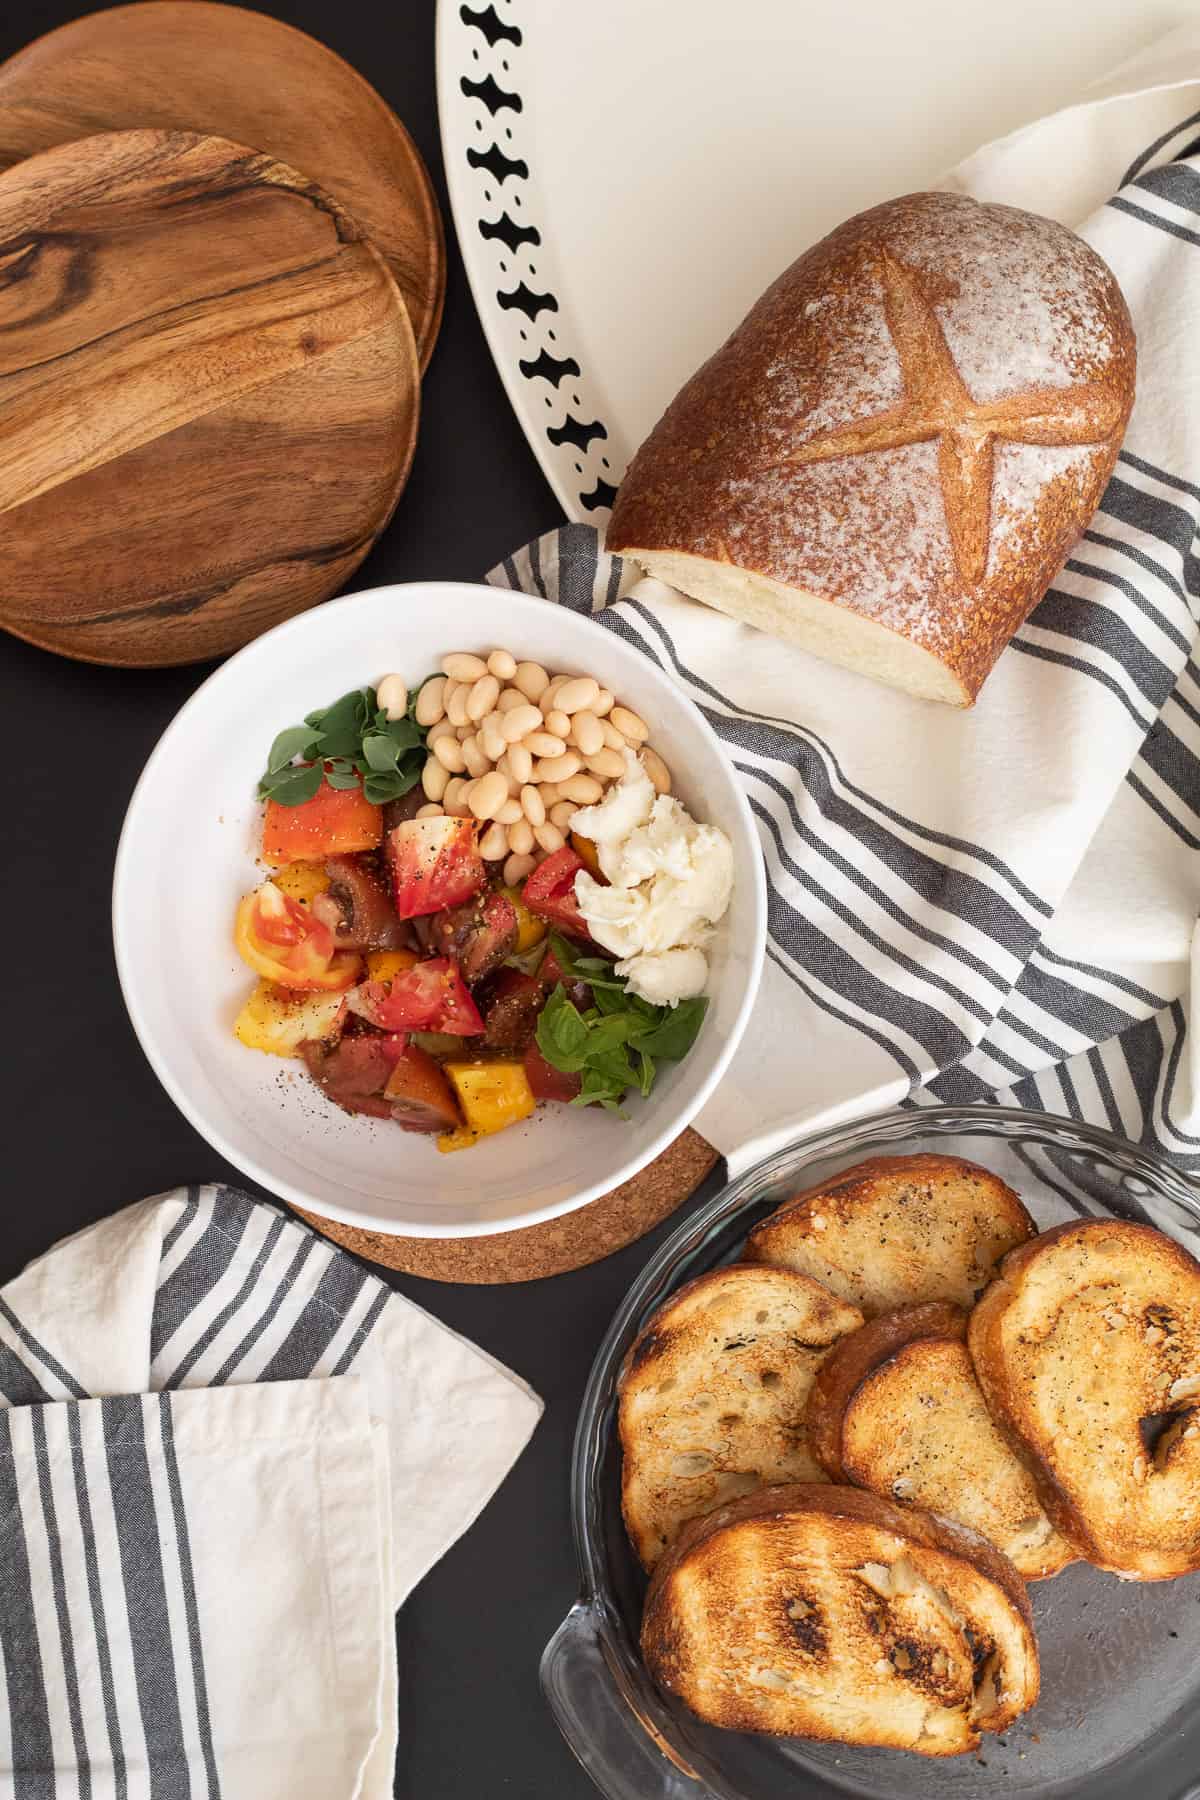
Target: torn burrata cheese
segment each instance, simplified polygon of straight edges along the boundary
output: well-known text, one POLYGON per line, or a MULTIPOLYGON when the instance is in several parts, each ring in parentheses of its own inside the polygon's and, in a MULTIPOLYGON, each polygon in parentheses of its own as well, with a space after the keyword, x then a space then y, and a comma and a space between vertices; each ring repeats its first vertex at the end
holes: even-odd
POLYGON ((727 835, 713 825, 699 824, 676 798, 657 794, 640 760, 630 751, 625 751, 625 773, 597 805, 577 810, 569 820, 571 831, 593 842, 606 886, 584 870, 576 876, 575 896, 594 940, 619 958, 616 972, 627 979, 629 991, 651 1003, 672 1006, 703 991, 709 971, 704 951, 714 926, 728 909, 733 883, 733 850, 727 835))

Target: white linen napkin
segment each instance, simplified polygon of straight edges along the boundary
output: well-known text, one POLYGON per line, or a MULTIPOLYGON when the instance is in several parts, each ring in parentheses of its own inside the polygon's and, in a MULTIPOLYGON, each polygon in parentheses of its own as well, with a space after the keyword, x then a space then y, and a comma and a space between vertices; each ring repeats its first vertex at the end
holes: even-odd
POLYGON ((184 1800, 386 1800, 393 1790, 397 1727, 394 1609, 479 1513, 529 1439, 542 1405, 523 1383, 284 1212, 226 1188, 206 1187, 144 1201, 59 1244, 0 1292, 0 1790, 18 1800, 184 1800))
POLYGON ((488 577, 590 612, 670 672, 707 716, 734 760, 759 823, 769 885, 768 963, 756 1012, 730 1072, 696 1125, 739 1168, 798 1133, 896 1103, 996 1101, 1085 1117, 1200 1169, 1200 1061, 1188 1027, 1191 984, 1200 981, 1200 563, 1194 549, 1200 502, 1200 29, 1185 27, 1112 76, 1083 103, 977 152, 941 185, 1053 215, 1076 228, 1112 266, 1128 299, 1139 340, 1138 397, 1119 463, 1094 522, 968 712, 915 702, 692 602, 604 552, 590 527, 568 526, 509 558, 488 577))

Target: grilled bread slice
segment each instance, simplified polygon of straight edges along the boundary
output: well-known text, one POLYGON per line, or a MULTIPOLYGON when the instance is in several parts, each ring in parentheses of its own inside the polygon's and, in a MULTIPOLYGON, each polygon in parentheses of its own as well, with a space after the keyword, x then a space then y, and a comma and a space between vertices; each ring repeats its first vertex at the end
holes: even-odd
POLYGON ((791 1268, 812 1276, 840 1297, 859 1306, 868 1318, 898 1307, 937 1299, 971 1307, 1005 1252, 1031 1237, 1037 1228, 1014 1191, 994 1174, 963 1159, 944 1155, 919 1154, 873 1158, 791 1199, 749 1233, 745 1259, 791 1268))
POLYGON ((810 1445, 832 1481, 844 1481, 949 1518, 980 1533, 1005 1554, 1026 1580, 1053 1576, 1080 1554, 1055 1530, 1041 1505, 1033 1478, 992 1419, 976 1381, 966 1345, 967 1314, 959 1308, 936 1302, 879 1316, 836 1346, 818 1370, 809 1398, 810 1445))
POLYGON ((619 1385, 619 1428, 623 1453, 622 1504, 628 1534, 645 1568, 652 1568, 684 1522, 731 1498, 771 1482, 823 1479, 809 1448, 805 1414, 812 1377, 830 1347, 862 1323, 862 1314, 803 1275, 768 1267, 737 1265, 705 1275, 676 1292, 650 1320, 629 1351, 619 1385))
POLYGON ((1149 1226, 1119 1220, 1095 1219, 1062 1224, 1012 1252, 970 1319, 968 1342, 980 1386, 993 1413, 1029 1457, 1046 1511, 1060 1530, 1078 1541, 1089 1561, 1131 1580, 1162 1580, 1200 1569, 1200 1264, 1173 1240, 1149 1226))
POLYGON ((657 1568, 648 1593, 640 1641, 652 1678, 712 1725, 738 1730, 875 1745, 946 1757, 978 1748, 982 1731, 1001 1731, 1038 1699, 1039 1663, 1026 1590, 1014 1569, 989 1544, 958 1526, 855 1489, 799 1483, 746 1496, 687 1526, 657 1568))

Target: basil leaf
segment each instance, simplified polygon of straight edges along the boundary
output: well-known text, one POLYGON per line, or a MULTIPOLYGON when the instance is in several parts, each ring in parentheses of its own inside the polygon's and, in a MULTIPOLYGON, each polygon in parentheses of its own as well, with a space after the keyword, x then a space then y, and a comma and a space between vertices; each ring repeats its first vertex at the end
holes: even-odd
POLYGON ((396 744, 388 735, 369 735, 362 740, 363 755, 371 771, 378 773, 388 773, 397 769, 398 751, 396 744))
POLYGON ((636 1056, 636 1062, 639 1086, 644 1097, 648 1097, 656 1076, 656 1066, 652 1056, 640 1051, 636 1056))
POLYGON ((663 1060, 676 1061, 682 1060, 690 1050, 702 1025, 709 1004, 706 996, 681 1001, 673 1008, 657 1008, 653 1010, 665 1015, 657 1026, 639 1033, 634 1040, 638 1048, 663 1060))
POLYGON ((270 777, 260 784, 260 794, 285 806, 294 806, 302 804, 313 798, 322 784, 324 771, 318 763, 307 766, 290 767, 270 777))
POLYGON ((578 1010, 568 998, 562 985, 558 983, 538 1017, 536 1033, 539 1048, 546 1061, 562 1072, 575 1073, 583 1068, 589 1028, 578 1010))
POLYGON ((602 957, 579 955, 561 934, 553 931, 550 935, 550 944, 559 966, 570 979, 584 982, 595 988, 601 986, 624 992, 625 980, 613 974, 613 965, 602 957))
POLYGON ((272 744, 268 757, 267 768, 270 775, 285 769, 299 755, 310 761, 314 743, 314 732, 306 726, 296 726, 280 732, 272 744))

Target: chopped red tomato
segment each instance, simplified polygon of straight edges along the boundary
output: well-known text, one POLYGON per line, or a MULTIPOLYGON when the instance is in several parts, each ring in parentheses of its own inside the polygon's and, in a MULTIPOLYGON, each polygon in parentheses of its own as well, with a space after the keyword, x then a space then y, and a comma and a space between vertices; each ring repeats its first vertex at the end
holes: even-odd
POLYGON ((338 791, 324 781, 313 797, 297 806, 284 806, 273 800, 267 802, 263 832, 263 854, 266 861, 279 864, 297 860, 316 860, 377 848, 382 840, 382 808, 366 800, 361 786, 338 791))
POLYGON ((430 1133, 456 1129, 462 1124, 461 1113, 449 1083, 439 1064, 419 1047, 409 1044, 395 1061, 384 1092, 393 1118, 405 1130, 430 1133))
POLYGON ((581 1091, 581 1076, 576 1073, 565 1073, 553 1067, 543 1056, 535 1039, 530 1042, 525 1052, 524 1063, 527 1080, 536 1099, 555 1101, 566 1103, 572 1101, 581 1091))
POLYGON ((383 1036, 371 1033, 344 1037, 333 1050, 327 1044, 309 1041, 301 1045, 301 1053, 312 1077, 331 1100, 348 1112, 384 1119, 392 1118, 392 1106, 383 1096, 396 1062, 405 1053, 406 1043, 403 1035, 383 1036))
POLYGON ((464 903, 484 885, 485 869, 477 847, 478 828, 475 821, 442 816, 404 821, 389 832, 386 847, 392 880, 395 909, 401 920, 431 914, 464 903))
POLYGON ((431 921, 430 934, 433 947, 457 961, 465 980, 470 984, 480 981, 498 967, 515 947, 518 936, 517 915, 509 899, 502 892, 482 892, 464 905, 441 912, 431 921))
POLYGON ((258 974, 282 987, 304 991, 316 990, 339 991, 351 987, 361 971, 361 961, 356 955, 335 952, 333 936, 327 925, 269 881, 240 902, 235 921, 235 945, 240 955, 258 974))
POLYGON ((585 865, 579 855, 568 846, 550 855, 526 880, 522 895, 525 905, 529 910, 570 934, 583 938, 590 936, 575 896, 575 878, 585 865))
POLYGON ((431 958, 418 963, 387 983, 368 981, 355 988, 347 997, 351 1009, 380 1030, 437 1032, 458 1036, 472 1036, 483 1033, 484 1023, 455 963, 447 958, 431 958))

